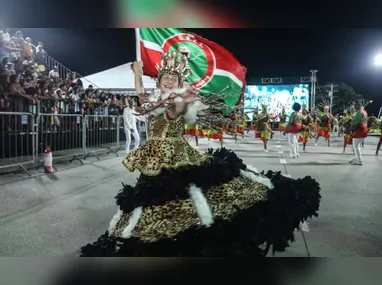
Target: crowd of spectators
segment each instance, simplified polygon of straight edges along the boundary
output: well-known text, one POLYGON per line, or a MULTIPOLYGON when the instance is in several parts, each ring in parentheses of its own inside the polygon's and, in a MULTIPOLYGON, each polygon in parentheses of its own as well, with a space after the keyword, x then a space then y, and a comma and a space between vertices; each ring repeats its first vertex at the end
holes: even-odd
MULTIPOLYGON (((18 112, 29 113, 36 115, 40 113, 51 114, 71 114, 94 115, 118 115, 122 114, 123 109, 124 96, 98 90, 90 86, 84 90, 82 81, 74 78, 73 74, 69 73, 65 76, 59 73, 57 66, 54 66, 52 70, 47 70, 47 53, 42 42, 34 45, 31 38, 24 38, 23 31, 17 31, 14 36, 10 35, 8 29, 0 30, 0 112, 18 112)), ((0 125, 1 131, 10 132, 18 128, 19 123, 16 116, 0 116, 0 125)), ((66 129, 71 127, 64 124, 60 124, 60 116, 56 116, 55 120, 52 120, 53 123, 45 124, 45 129, 50 130, 54 124, 54 130, 58 127, 66 129)), ((33 124, 33 117, 30 115, 29 129, 33 124)))

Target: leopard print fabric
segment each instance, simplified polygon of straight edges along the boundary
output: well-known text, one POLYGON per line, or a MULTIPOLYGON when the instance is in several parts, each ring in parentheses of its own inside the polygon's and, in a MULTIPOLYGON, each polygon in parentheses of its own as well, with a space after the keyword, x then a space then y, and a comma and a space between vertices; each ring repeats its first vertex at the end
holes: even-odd
MULTIPOLYGON (((147 242, 154 242, 163 238, 171 238, 193 226, 202 227, 202 222, 198 216, 191 198, 184 200, 174 200, 162 205, 148 207, 144 208, 141 216, 132 234, 132 236, 147 242)), ((213 214, 214 219, 219 218, 226 220, 231 220, 238 212, 249 208, 258 202, 266 200, 269 188, 259 182, 255 182, 244 176, 239 176, 231 181, 222 185, 212 187, 204 194, 213 214)), ((128 218, 131 214, 124 214, 118 223, 116 229, 112 235, 119 236, 123 230, 128 224, 128 218)))
POLYGON ((177 168, 187 166, 200 166, 211 156, 199 153, 199 152, 191 147, 183 135, 185 125, 183 115, 174 120, 169 120, 165 114, 163 114, 152 119, 150 129, 150 137, 148 141, 138 149, 128 154, 122 162, 125 167, 130 171, 137 169, 144 175, 149 176, 156 176, 160 174, 162 168, 177 168))

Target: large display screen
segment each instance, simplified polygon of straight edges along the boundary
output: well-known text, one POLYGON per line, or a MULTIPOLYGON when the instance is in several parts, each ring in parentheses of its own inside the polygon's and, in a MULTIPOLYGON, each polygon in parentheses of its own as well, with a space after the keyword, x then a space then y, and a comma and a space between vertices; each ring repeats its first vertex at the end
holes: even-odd
MULTIPOLYGON (((267 106, 269 114, 273 117, 275 117, 280 114, 283 107, 288 115, 292 112, 292 105, 296 102, 309 106, 309 84, 296 84, 292 85, 247 85, 244 97, 244 109, 250 119, 255 111, 261 112, 263 103, 267 106)), ((274 120, 278 122, 278 119, 274 120)))

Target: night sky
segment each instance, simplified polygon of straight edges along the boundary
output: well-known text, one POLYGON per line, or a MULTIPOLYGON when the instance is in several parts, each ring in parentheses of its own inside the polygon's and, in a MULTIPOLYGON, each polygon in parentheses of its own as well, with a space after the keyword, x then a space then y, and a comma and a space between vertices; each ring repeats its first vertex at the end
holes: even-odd
MULTIPOLYGON (((318 81, 320 85, 333 81, 338 82, 343 81, 354 87, 357 92, 374 101, 375 109, 382 107, 382 68, 375 67, 373 63, 374 57, 378 52, 382 53, 382 29, 189 29, 189 30, 220 44, 232 52, 247 69, 247 83, 251 83, 251 78, 272 77, 292 77, 309 76, 309 70, 318 69, 318 81)), ((35 44, 39 41, 43 42, 46 50, 51 56, 72 70, 84 76, 135 60, 135 38, 133 29, 23 29, 25 36, 29 36, 35 44)))

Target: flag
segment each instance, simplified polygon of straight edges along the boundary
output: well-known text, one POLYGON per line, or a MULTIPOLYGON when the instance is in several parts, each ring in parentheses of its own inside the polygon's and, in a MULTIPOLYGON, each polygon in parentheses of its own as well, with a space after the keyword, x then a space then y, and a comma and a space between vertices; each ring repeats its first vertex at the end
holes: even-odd
POLYGON ((245 79, 246 69, 240 63, 228 50, 216 43, 201 37, 195 34, 182 29, 170 28, 139 28, 141 57, 144 67, 144 74, 152 77, 156 77, 158 73, 155 66, 160 60, 163 53, 170 51, 176 51, 180 48, 189 52, 189 65, 192 73, 186 78, 191 85, 199 90, 201 95, 210 94, 219 94, 219 92, 226 94, 232 94, 224 99, 227 106, 236 106, 242 99, 245 87, 245 79))

